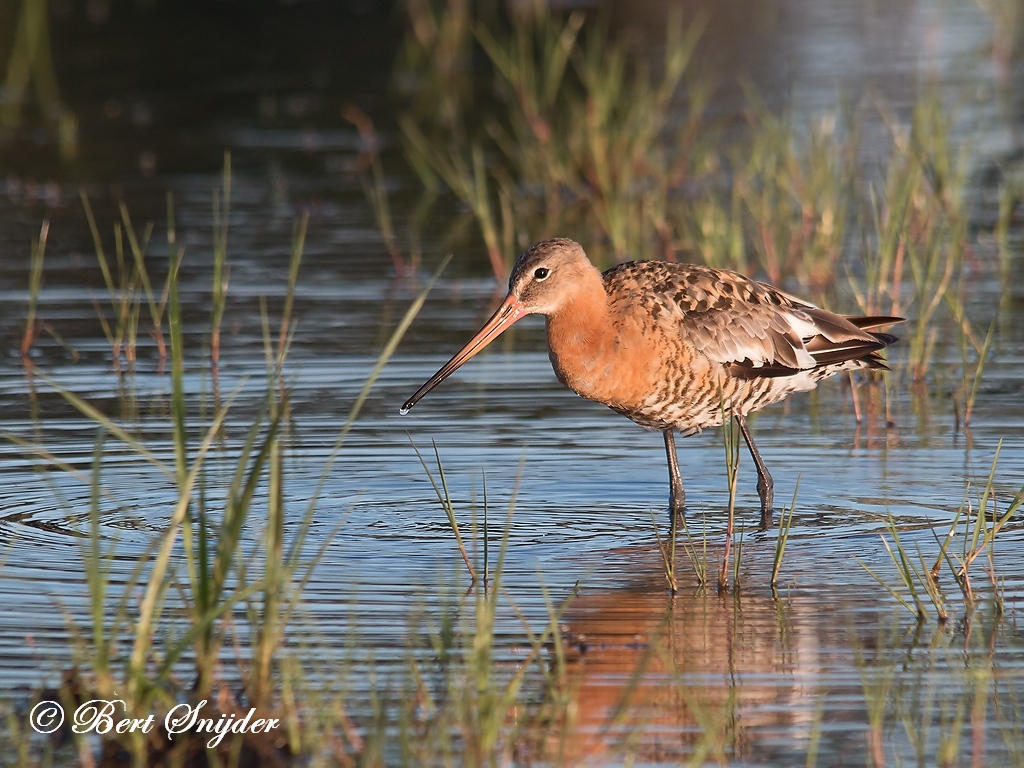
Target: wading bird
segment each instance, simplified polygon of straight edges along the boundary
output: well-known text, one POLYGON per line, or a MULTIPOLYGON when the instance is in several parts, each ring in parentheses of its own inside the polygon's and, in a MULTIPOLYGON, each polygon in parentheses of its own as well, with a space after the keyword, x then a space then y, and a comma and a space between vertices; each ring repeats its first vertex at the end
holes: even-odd
POLYGON ((820 380, 840 372, 862 369, 888 369, 878 352, 898 339, 874 329, 901 322, 903 318, 844 316, 829 312, 765 284, 731 271, 686 264, 651 261, 625 262, 602 273, 592 265, 581 246, 568 238, 542 240, 520 256, 511 272, 507 297, 479 332, 401 406, 404 415, 425 395, 525 314, 545 315, 550 359, 558 380, 582 397, 599 402, 646 428, 663 431, 670 478, 669 512, 673 520, 684 511, 684 494, 673 434, 689 435, 722 423, 726 414, 737 421, 757 469, 762 530, 772 525, 773 482, 747 427, 747 416, 794 393, 813 389, 820 380))

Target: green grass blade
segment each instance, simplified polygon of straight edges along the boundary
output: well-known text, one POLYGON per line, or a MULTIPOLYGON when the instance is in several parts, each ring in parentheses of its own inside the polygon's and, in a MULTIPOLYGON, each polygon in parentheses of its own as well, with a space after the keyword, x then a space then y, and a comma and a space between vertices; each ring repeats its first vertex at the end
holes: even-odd
POLYGON ((784 510, 780 520, 780 526, 777 538, 770 583, 773 587, 777 583, 778 577, 792 525, 796 500, 801 480, 799 475, 794 490, 794 492, 789 511, 788 519, 784 510))

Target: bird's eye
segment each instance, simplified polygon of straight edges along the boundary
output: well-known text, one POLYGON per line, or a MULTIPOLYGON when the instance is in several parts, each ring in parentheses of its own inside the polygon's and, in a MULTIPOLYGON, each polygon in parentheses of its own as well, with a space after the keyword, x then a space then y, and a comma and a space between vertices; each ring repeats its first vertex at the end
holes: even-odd
POLYGON ((534 272, 534 276, 536 280, 540 281, 545 279, 549 276, 550 272, 548 268, 542 267, 538 267, 534 272))

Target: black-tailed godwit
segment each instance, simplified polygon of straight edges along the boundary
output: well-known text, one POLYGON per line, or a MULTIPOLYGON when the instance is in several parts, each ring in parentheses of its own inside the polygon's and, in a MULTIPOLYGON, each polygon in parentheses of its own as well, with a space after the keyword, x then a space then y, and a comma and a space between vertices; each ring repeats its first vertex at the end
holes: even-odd
POLYGON ((559 237, 540 242, 519 256, 510 277, 508 295, 480 331, 402 406, 403 415, 426 394, 526 314, 545 315, 549 356, 557 378, 578 395, 605 405, 644 427, 663 431, 670 477, 670 515, 683 514, 684 496, 673 433, 689 435, 723 423, 723 413, 737 420, 757 469, 762 529, 772 523, 773 482, 748 429, 747 416, 794 393, 813 389, 820 380, 842 371, 887 368, 878 352, 898 339, 875 329, 900 322, 903 318, 844 316, 829 312, 765 284, 731 271, 694 265, 653 261, 626 262, 600 273, 577 242, 559 237))

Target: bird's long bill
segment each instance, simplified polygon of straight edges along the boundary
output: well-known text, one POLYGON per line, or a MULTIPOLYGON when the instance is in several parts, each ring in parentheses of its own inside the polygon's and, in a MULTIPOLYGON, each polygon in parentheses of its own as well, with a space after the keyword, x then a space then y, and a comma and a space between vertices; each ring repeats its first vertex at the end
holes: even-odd
POLYGON ((509 293, 502 303, 488 321, 466 345, 461 349, 440 369, 417 390, 403 405, 400 412, 404 415, 424 396, 490 343, 513 324, 527 313, 523 305, 513 294, 509 293))

